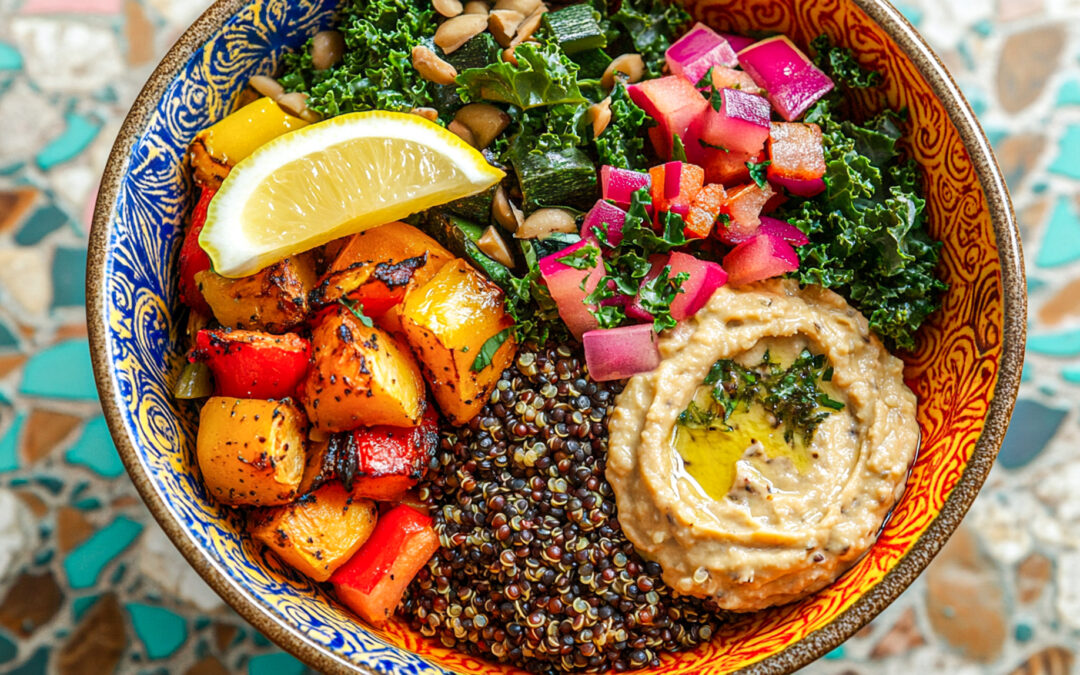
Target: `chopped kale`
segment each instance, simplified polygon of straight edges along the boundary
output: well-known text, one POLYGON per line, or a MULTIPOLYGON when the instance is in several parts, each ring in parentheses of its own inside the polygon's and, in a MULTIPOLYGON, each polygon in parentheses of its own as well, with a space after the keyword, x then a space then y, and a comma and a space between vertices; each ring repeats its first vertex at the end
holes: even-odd
MULTIPOLYGON (((678 3, 661 0, 622 0, 617 11, 607 18, 609 54, 638 53, 643 57, 646 70, 645 78, 661 77, 665 59, 665 51, 679 36, 690 20, 690 16, 678 3)), ((593 0, 601 14, 607 15, 609 10, 607 0, 593 0)))
POLYGON ((484 100, 511 104, 522 110, 560 104, 582 104, 587 103, 578 85, 577 74, 580 67, 571 60, 553 40, 544 40, 537 43, 526 42, 516 47, 514 54, 517 66, 502 59, 483 68, 474 68, 463 71, 457 77, 458 91, 465 102, 484 100))
POLYGON ((648 117, 646 113, 629 98, 625 83, 618 81, 611 94, 611 120, 608 126, 600 136, 595 139, 596 150, 600 164, 632 169, 646 169, 649 163, 645 150, 645 131, 654 124, 648 117))
POLYGON ((827 35, 821 35, 812 41, 810 45, 815 54, 815 60, 817 64, 831 79, 849 88, 865 88, 875 86, 880 83, 882 77, 879 72, 863 68, 855 59, 850 49, 838 46, 834 46, 827 35))

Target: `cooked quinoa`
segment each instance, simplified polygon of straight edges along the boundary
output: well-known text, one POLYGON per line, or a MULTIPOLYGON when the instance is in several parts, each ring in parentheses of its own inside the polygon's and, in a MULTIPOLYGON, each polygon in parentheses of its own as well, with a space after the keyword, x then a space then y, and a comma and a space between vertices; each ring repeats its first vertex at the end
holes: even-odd
POLYGON ((611 488, 604 477, 607 437, 606 422, 621 384, 591 382, 579 354, 565 346, 520 352, 514 364, 502 375, 487 407, 467 426, 445 432, 420 497, 430 504, 443 547, 411 586, 402 609, 414 628, 449 647, 511 663, 533 672, 625 670, 659 664, 660 652, 685 649, 709 640, 724 616, 695 599, 678 598, 661 582, 659 564, 645 562, 621 533, 611 488))

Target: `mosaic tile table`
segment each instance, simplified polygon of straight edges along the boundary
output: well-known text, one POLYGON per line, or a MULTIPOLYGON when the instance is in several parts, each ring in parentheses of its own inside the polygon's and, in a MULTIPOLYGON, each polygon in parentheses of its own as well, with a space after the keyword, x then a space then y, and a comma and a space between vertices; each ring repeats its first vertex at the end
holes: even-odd
MULTIPOLYGON (((32 673, 303 673, 305 668, 245 624, 190 570, 141 505, 117 458, 95 399, 83 319, 85 240, 97 181, 124 113, 161 53, 205 6, 206 0, 0 0, 0 588, 0 672, 32 673)), ((1080 642, 1080 260, 1080 0, 908 0, 902 8, 944 57, 978 112, 995 146, 1016 201, 1028 260, 1032 314, 1027 369, 1015 418, 997 466, 964 526, 931 568, 901 599, 854 639, 808 670, 815 673, 1022 673, 1060 675, 1071 672, 1080 642)))

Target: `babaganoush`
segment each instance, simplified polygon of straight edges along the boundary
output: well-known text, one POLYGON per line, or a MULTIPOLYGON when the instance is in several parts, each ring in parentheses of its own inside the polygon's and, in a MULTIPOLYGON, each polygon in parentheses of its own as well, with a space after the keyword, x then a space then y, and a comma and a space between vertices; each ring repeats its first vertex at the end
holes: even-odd
POLYGON ((800 290, 796 282, 776 280, 739 288, 722 287, 700 313, 660 338, 661 364, 655 371, 634 376, 619 397, 611 419, 607 476, 615 491, 622 528, 640 553, 663 567, 663 580, 681 594, 713 599, 721 608, 736 611, 752 611, 796 600, 831 583, 872 545, 885 518, 900 496, 919 442, 915 397, 902 379, 903 362, 891 355, 869 329, 865 318, 835 293, 812 286, 800 290), (805 349, 824 355, 833 369, 830 390, 844 405, 823 419, 799 458, 788 452, 771 456, 755 438, 732 466, 733 480, 727 494, 711 496, 688 472, 674 442, 681 411, 685 411, 715 362, 727 358, 748 365, 759 362, 768 349, 775 354, 805 349))

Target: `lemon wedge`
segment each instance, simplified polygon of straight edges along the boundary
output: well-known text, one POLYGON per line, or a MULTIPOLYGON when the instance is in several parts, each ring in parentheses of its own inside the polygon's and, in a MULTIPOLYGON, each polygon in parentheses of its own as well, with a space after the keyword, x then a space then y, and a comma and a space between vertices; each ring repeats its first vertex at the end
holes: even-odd
POLYGON ((290 132, 261 147, 233 168, 210 204, 199 242, 209 256, 217 274, 232 278, 250 275, 284 258, 332 241, 487 189, 505 177, 502 171, 490 165, 478 151, 444 128, 414 114, 374 111, 344 115, 290 132))

